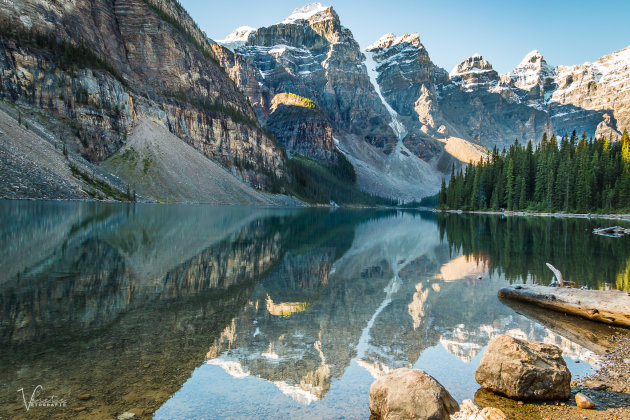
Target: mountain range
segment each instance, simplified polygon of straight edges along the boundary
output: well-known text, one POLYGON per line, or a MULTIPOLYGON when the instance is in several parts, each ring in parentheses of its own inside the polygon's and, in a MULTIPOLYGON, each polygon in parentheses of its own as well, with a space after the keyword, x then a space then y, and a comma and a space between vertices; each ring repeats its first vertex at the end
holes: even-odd
POLYGON ((465 59, 449 72, 433 63, 418 34, 386 34, 363 51, 333 8, 314 3, 295 10, 284 21, 260 28, 240 27, 219 42, 208 38, 176 0, 66 0, 38 1, 18 0, 0 3, 0 118, 3 142, 0 146, 0 196, 11 198, 110 198, 161 201, 280 205, 302 202, 359 201, 375 196, 410 202, 434 194, 453 170, 485 157, 491 149, 508 147, 516 140, 537 142, 544 133, 562 135, 570 131, 614 138, 630 123, 630 47, 586 64, 551 67, 539 51, 532 51, 510 72, 501 76, 480 54, 465 59))

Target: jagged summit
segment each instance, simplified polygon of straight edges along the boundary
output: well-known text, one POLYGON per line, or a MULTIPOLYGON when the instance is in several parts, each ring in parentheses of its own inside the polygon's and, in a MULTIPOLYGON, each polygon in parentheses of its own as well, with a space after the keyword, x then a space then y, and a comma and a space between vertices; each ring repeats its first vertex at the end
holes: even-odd
POLYGON ((404 43, 413 45, 417 47, 421 47, 420 39, 420 35, 416 32, 409 34, 405 34, 398 37, 394 33, 389 33, 385 34, 375 42, 366 48, 367 51, 390 48, 397 45, 404 43))
POLYGON ((487 60, 483 59, 482 54, 476 53, 469 57, 454 67, 450 73, 451 77, 459 76, 470 73, 478 73, 489 72, 494 71, 493 67, 487 60))
POLYGON ((516 67, 524 67, 533 64, 539 63, 542 61, 544 61, 543 56, 537 49, 531 51, 527 54, 525 56, 518 66, 516 67))
POLYGON ((527 54, 519 64, 519 65, 509 72, 507 76, 511 79, 515 86, 521 89, 529 90, 536 86, 549 85, 554 77, 554 69, 548 65, 543 56, 538 50, 533 50, 527 54))
POLYGON ((314 16, 331 9, 331 6, 325 6, 318 2, 316 2, 304 6, 300 8, 296 8, 291 15, 280 23, 289 24, 294 23, 301 20, 308 20, 314 16))

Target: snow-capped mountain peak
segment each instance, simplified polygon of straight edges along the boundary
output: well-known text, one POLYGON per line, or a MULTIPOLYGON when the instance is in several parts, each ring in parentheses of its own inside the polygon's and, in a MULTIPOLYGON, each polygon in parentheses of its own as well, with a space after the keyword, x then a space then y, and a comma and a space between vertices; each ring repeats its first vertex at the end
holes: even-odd
POLYGON ((228 35, 227 35, 225 39, 216 41, 223 44, 226 43, 241 41, 246 42, 250 34, 257 29, 249 26, 242 26, 237 28, 232 32, 228 35))
POLYGON ((519 64, 519 65, 509 72, 507 76, 512 80, 515 86, 521 89, 529 90, 537 85, 541 85, 548 84, 554 76, 554 69, 548 65, 543 56, 538 50, 533 50, 527 54, 519 64), (545 79, 549 79, 546 84, 545 79))
POLYGON ((399 44, 405 43, 413 45, 417 47, 421 46, 420 39, 420 35, 415 32, 414 33, 406 34, 397 37, 394 33, 387 33, 382 36, 375 42, 366 48, 367 51, 390 48, 399 44))
POLYGON ((246 41, 250 34, 257 29, 250 26, 240 26, 233 30, 230 34, 220 41, 217 41, 224 43, 228 42, 241 41, 246 41))
POLYGON ((329 6, 325 6, 318 2, 316 2, 304 6, 300 8, 296 8, 291 15, 280 23, 286 24, 290 24, 300 20, 307 20, 316 15, 329 9, 329 6))
POLYGON ((603 77, 604 77, 611 73, 620 73, 626 70, 630 67, 630 47, 626 47, 626 48, 616 51, 597 60, 593 64, 603 77))
POLYGON ((526 54, 526 55, 517 67, 524 67, 529 65, 533 63, 540 63, 543 59, 543 57, 541 53, 537 50, 533 50, 526 54))
POLYGON ((233 50, 241 46, 245 45, 251 34, 257 29, 249 26, 242 26, 237 28, 232 32, 226 36, 223 40, 217 40, 216 42, 224 46, 229 49, 233 50))

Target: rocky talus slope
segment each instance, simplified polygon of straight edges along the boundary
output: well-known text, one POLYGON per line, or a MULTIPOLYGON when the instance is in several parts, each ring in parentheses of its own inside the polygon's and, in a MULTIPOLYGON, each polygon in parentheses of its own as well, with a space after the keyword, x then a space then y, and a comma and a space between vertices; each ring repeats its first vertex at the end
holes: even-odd
POLYGON ((129 137, 127 143, 100 166, 121 178, 137 193, 146 197, 153 197, 163 202, 172 202, 247 205, 300 205, 299 201, 286 196, 273 196, 253 189, 232 174, 228 173, 218 164, 208 159, 192 147, 183 142, 164 127, 153 121, 140 120, 129 137))

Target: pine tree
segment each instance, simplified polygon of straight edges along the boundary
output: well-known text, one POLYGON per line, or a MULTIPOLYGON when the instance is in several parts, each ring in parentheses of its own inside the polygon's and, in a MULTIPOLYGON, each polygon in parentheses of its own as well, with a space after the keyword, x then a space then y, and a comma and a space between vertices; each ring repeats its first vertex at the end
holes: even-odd
POLYGON ((444 178, 442 178, 441 187, 438 196, 438 205, 437 203, 438 208, 448 207, 447 206, 446 198, 447 190, 446 183, 444 178))
POLYGON ((521 177, 519 200, 519 203, 518 208, 520 209, 524 209, 527 207, 526 194, 526 182, 524 177, 521 177))
POLYGON ((512 159, 508 157, 508 162, 506 178, 506 189, 505 189, 507 200, 507 210, 513 210, 514 190, 514 164, 512 159))

